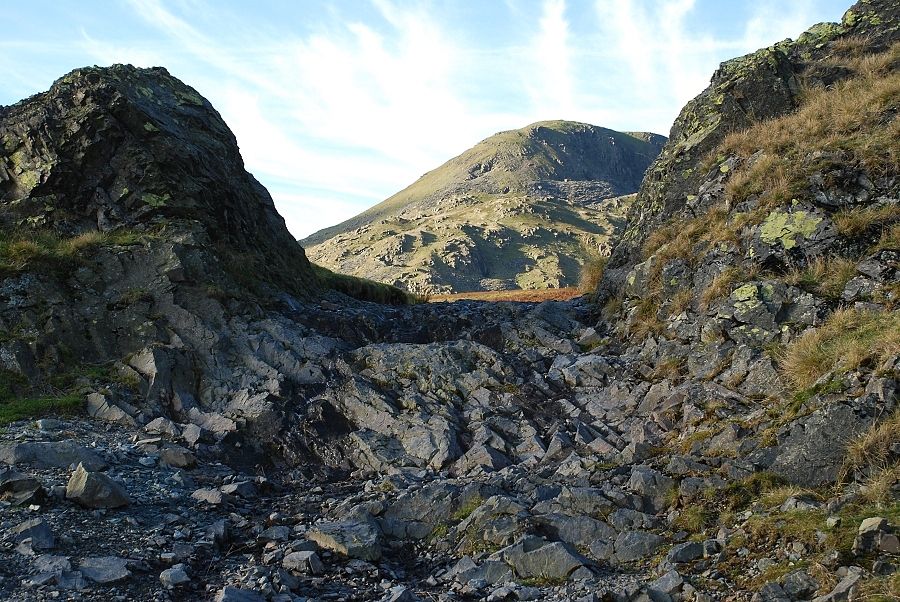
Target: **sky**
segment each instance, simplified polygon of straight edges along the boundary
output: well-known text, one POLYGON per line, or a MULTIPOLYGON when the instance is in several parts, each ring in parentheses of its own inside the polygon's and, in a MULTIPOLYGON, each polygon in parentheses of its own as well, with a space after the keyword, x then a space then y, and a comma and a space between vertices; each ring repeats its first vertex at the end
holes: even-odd
POLYGON ((235 133, 247 168, 268 188, 292 232, 298 238, 347 219, 412 183, 418 177, 494 133, 549 119, 575 120, 619 130, 667 133, 682 106, 705 87, 718 63, 799 34, 817 21, 839 21, 850 0, 257 0, 34 0, 3 3, 4 34, 0 42, 0 106, 46 90, 54 80, 77 67, 118 63, 164 67, 210 100, 235 133))

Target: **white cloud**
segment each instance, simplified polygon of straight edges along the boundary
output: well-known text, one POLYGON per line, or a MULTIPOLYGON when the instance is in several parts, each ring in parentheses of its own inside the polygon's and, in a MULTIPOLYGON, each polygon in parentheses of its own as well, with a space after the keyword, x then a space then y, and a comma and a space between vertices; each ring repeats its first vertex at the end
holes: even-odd
POLYGON ((539 24, 540 28, 533 49, 532 59, 534 63, 534 71, 527 74, 526 85, 531 96, 531 101, 539 113, 563 117, 575 113, 575 89, 572 73, 572 54, 569 44, 569 26, 565 16, 566 5, 564 0, 545 0, 539 24))

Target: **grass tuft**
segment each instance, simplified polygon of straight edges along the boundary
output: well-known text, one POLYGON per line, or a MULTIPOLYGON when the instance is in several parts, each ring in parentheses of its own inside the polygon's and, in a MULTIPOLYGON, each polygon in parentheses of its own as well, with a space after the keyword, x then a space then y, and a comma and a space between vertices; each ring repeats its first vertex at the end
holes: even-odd
POLYGON ((577 289, 583 293, 594 293, 597 289, 599 285, 609 258, 607 256, 593 255, 588 255, 581 267, 577 289))
POLYGON ((883 361, 890 356, 900 353, 900 312, 882 312, 845 308, 833 312, 822 326, 808 331, 787 346, 779 362, 782 373, 797 391, 808 388, 830 371, 846 372, 857 368, 869 361, 883 361))
POLYGON ((873 425, 857 438, 850 442, 847 448, 845 461, 841 471, 840 481, 845 480, 848 475, 862 468, 869 467, 885 470, 897 467, 889 467, 888 462, 891 456, 891 445, 900 440, 900 410, 897 410, 887 419, 873 425))
POLYGON ((836 299, 840 298, 848 281, 856 275, 856 261, 839 257, 824 258, 818 257, 811 261, 803 268, 794 268, 787 272, 784 278, 785 282, 827 298, 836 299))

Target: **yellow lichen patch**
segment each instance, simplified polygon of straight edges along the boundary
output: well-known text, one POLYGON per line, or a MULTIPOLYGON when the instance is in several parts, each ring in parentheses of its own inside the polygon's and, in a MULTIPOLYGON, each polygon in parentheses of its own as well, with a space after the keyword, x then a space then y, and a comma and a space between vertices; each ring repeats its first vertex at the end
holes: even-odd
POLYGON ((763 242, 772 245, 777 243, 782 245, 784 249, 789 250, 795 248, 801 239, 810 237, 816 230, 823 218, 805 211, 796 211, 788 212, 777 210, 769 214, 760 227, 760 237, 763 242))

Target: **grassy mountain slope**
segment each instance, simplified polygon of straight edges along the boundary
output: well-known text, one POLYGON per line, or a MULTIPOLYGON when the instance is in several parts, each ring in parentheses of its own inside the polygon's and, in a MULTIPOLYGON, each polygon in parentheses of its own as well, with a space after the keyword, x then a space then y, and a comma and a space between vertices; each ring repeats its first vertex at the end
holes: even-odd
POLYGON ((651 133, 628 134, 575 122, 551 121, 496 134, 424 176, 410 186, 354 218, 314 234, 301 241, 315 261, 335 270, 391 282, 416 292, 513 288, 559 287, 575 283, 579 265, 589 252, 598 252, 620 224, 628 200, 609 200, 634 192, 664 139, 651 133))

